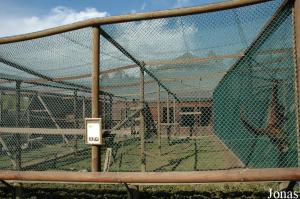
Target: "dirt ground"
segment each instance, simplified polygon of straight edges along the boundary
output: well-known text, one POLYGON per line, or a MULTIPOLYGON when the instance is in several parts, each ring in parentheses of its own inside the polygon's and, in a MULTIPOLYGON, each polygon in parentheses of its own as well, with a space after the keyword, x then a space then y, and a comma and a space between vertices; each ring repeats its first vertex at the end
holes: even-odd
MULTIPOLYGON (((269 194, 269 188, 275 190, 279 190, 279 183, 261 183, 241 184, 235 183, 237 184, 218 184, 192 185, 170 186, 172 185, 159 186, 155 185, 151 186, 141 186, 141 190, 142 198, 151 198, 156 199, 161 198, 205 198, 203 199, 212 198, 267 198, 269 194)), ((80 198, 113 198, 111 199, 127 198, 127 193, 124 185, 104 185, 94 184, 92 185, 84 184, 22 184, 22 198, 38 199, 47 198, 51 199, 80 198)), ((0 189, 0 198, 6 199, 12 197, 11 190, 1 184, 0 189)), ((298 186, 295 190, 299 190, 298 186)))

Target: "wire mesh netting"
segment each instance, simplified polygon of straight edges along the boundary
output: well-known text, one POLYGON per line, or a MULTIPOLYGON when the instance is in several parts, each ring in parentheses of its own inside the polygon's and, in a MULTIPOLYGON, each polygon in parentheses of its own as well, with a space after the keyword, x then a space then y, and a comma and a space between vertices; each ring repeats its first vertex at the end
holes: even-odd
MULTIPOLYGON (((100 26, 100 115, 102 119, 105 145, 101 147, 102 171, 185 171, 248 168, 298 167, 298 153, 297 116, 295 76, 292 4, 276 0, 243 7, 213 12, 177 17, 104 25, 100 26)), ((32 40, 0 45, 1 112, 0 145, 0 170, 65 170, 90 171, 90 147, 84 143, 84 118, 91 117, 92 32, 90 27, 78 30, 32 40)))

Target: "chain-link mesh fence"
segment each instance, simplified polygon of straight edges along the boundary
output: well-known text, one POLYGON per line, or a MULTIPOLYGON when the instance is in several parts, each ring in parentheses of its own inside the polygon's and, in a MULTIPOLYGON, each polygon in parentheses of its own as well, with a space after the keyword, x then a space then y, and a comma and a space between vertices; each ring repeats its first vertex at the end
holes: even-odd
MULTIPOLYGON (((100 26, 100 115, 102 119, 105 145, 101 147, 101 166, 104 171, 186 171, 245 168, 298 167, 298 142, 295 70, 293 44, 294 46, 292 7, 291 2, 285 3, 277 0, 249 6, 213 12, 177 17, 104 25, 100 26)), ((15 43, 0 45, 1 94, 0 169, 29 170, 64 170, 89 171, 91 162, 90 147, 84 143, 84 118, 91 118, 91 77, 92 37, 90 28, 78 30, 37 39, 15 43)))

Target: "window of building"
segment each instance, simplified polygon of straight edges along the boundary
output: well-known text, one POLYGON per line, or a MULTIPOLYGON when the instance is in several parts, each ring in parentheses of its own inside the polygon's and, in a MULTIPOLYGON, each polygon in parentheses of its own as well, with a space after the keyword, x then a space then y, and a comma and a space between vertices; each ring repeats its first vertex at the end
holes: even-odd
POLYGON ((192 112, 194 111, 194 107, 181 107, 181 112, 183 112, 179 115, 181 116, 180 123, 181 126, 193 126, 195 122, 195 115, 191 114, 183 114, 186 113, 192 112))

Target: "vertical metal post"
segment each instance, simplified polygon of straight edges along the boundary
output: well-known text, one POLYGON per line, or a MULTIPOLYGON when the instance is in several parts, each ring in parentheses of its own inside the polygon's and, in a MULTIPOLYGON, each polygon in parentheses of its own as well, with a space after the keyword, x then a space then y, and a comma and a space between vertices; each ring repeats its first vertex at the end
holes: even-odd
POLYGON ((169 93, 167 93, 167 126, 169 126, 170 122, 170 117, 169 104, 169 93))
POLYGON ((158 82, 157 87, 157 129, 158 143, 159 153, 161 156, 161 113, 160 98, 160 86, 158 82))
MULTIPOLYGON (((21 81, 17 81, 16 84, 16 127, 20 127, 20 109, 21 92, 20 94, 21 81)), ((19 133, 17 133, 16 136, 16 170, 20 170, 21 168, 21 137, 19 133)))
POLYGON ((109 96, 108 111, 108 124, 107 129, 111 129, 111 128, 113 125, 113 96, 111 95, 109 96))
POLYGON ((173 105, 173 122, 175 125, 176 121, 176 101, 174 98, 173 105))
MULTIPOLYGON (((77 107, 79 106, 77 106, 78 100, 78 96, 77 91, 74 91, 73 108, 74 119, 73 124, 74 124, 74 128, 79 128, 79 115, 78 117, 79 112, 77 107)), ((75 135, 75 147, 74 145, 76 152, 78 148, 78 135, 75 135)))
MULTIPOLYGON (((95 25, 92 29, 92 81, 92 118, 98 118, 99 116, 99 84, 100 64, 100 27, 95 25)), ((91 170, 92 172, 96 172, 101 171, 101 147, 97 145, 92 145, 91 170)))
POLYGON ((144 70, 142 69, 140 69, 140 101, 139 99, 140 104, 140 108, 142 109, 140 113, 140 132, 141 150, 141 171, 144 172, 146 171, 146 165, 145 148, 145 125, 144 116, 144 112, 145 104, 144 106, 145 101, 144 90, 144 70))
POLYGON ((176 100, 174 97, 173 106, 173 126, 174 136, 176 133, 176 123, 175 125, 176 121, 176 100))
POLYGON ((300 0, 295 0, 294 5, 294 34, 295 44, 294 48, 295 52, 295 56, 296 74, 296 78, 297 76, 296 83, 297 96, 298 110, 297 114, 298 130, 298 140, 297 138, 298 146, 298 164, 300 164, 300 152, 299 139, 300 134, 299 130, 300 128, 298 118, 299 120, 300 112, 300 69, 300 0))
POLYGON ((77 91, 74 91, 73 108, 74 119, 73 124, 74 124, 74 128, 78 128, 78 118, 79 120, 77 106, 78 96, 77 91))
POLYGON ((83 95, 83 100, 82 105, 83 103, 82 108, 82 114, 83 122, 86 117, 86 100, 84 96, 83 95))
POLYGON ((167 135, 169 143, 170 141, 170 135, 171 131, 170 120, 170 112, 169 107, 170 109, 169 102, 169 91, 167 94, 167 126, 166 124, 167 130, 167 135))
POLYGON ((4 97, 3 96, 4 94, 1 90, 0 95, 0 124, 2 127, 3 123, 3 103, 4 97))

